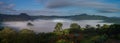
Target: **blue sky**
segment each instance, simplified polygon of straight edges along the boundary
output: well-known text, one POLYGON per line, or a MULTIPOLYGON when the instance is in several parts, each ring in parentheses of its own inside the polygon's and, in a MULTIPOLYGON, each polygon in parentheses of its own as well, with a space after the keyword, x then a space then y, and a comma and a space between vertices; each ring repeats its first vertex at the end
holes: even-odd
POLYGON ((120 7, 119 3, 120 5, 120 0, 0 0, 0 13, 15 14, 24 13, 28 13, 30 15, 58 15, 62 16, 66 15, 64 16, 69 15, 73 15, 85 13, 93 15, 99 15, 112 16, 116 16, 120 17, 120 7))

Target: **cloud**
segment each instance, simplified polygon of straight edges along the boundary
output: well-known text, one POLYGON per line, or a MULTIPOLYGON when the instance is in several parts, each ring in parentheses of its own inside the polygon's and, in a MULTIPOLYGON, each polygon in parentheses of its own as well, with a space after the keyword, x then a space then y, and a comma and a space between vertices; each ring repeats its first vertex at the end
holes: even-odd
POLYGON ((49 8, 56 8, 69 6, 71 3, 67 1, 69 0, 51 0, 53 1, 49 1, 46 3, 46 7, 49 8))
POLYGON ((111 13, 120 12, 120 9, 114 9, 116 8, 112 9, 113 8, 109 9, 106 9, 98 10, 98 12, 103 13, 111 13))
POLYGON ((0 5, 4 4, 2 3, 4 2, 0 2, 0 5))
MULTIPOLYGON (((82 7, 89 8, 89 9, 93 8, 100 12, 103 11, 107 13, 110 12, 120 12, 120 9, 119 9, 117 4, 112 4, 100 1, 101 0, 44 0, 44 2, 46 8, 51 8, 49 9, 54 8, 59 8, 63 7, 72 6, 82 7), (46 3, 45 4, 45 2, 46 2, 46 3)), ((38 0, 42 2, 43 0, 38 0)))
POLYGON ((13 9, 15 6, 15 4, 9 4, 4 2, 0 2, 0 13, 10 12, 11 11, 16 11, 13 9))

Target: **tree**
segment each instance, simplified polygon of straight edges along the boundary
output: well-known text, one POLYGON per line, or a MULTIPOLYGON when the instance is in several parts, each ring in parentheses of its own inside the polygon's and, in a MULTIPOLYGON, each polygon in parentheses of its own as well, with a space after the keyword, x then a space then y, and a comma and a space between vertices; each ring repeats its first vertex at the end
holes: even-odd
POLYGON ((109 30, 108 28, 106 32, 107 34, 107 35, 113 38, 117 38, 116 39, 120 37, 118 37, 120 34, 120 25, 118 24, 112 24, 114 25, 110 25, 109 30))
POLYGON ((16 31, 13 30, 7 27, 5 28, 1 31, 0 32, 1 43, 15 43, 15 41, 17 34, 16 36, 16 31))
POLYGON ((29 26, 33 26, 33 24, 29 22, 29 23, 26 24, 29 26))
POLYGON ((92 40, 96 43, 105 43, 108 38, 107 35, 98 35, 93 37, 92 36, 92 40))
POLYGON ((86 25, 85 28, 87 29, 91 28, 91 25, 86 25))
POLYGON ((60 32, 62 29, 63 24, 61 23, 57 23, 55 27, 55 31, 54 29, 55 32, 60 32))
POLYGON ((3 26, 1 26, 2 24, 2 22, 0 22, 0 31, 3 30, 3 26))
POLYGON ((33 24, 29 22, 28 24, 27 22, 27 25, 31 30, 33 25, 34 26, 33 24))
POLYGON ((73 43, 71 42, 67 42, 66 40, 62 39, 59 40, 55 43, 73 43))
POLYGON ((69 29, 64 29, 63 31, 64 35, 70 34, 69 33, 69 29))
POLYGON ((105 24, 101 27, 102 28, 98 30, 99 34, 102 34, 100 35, 107 33, 105 32, 109 29, 109 25, 105 24))
POLYGON ((18 35, 17 42, 18 43, 36 43, 36 35, 32 30, 24 29, 20 31, 18 35))
POLYGON ((71 29, 80 29, 81 28, 80 25, 79 25, 76 23, 72 23, 70 26, 71 29))
POLYGON ((76 23, 72 23, 70 26, 69 33, 78 33, 82 30, 79 29, 81 28, 80 25, 79 25, 76 23))
POLYGON ((40 33, 37 35, 38 43, 54 43, 58 40, 58 36, 55 35, 57 34, 51 33, 40 33))
POLYGON ((70 26, 69 32, 70 38, 70 40, 74 42, 75 43, 79 43, 81 41, 79 39, 82 37, 81 30, 80 24, 79 26, 77 23, 72 23, 70 26))
POLYGON ((102 25, 98 24, 95 26, 99 29, 102 27, 100 26, 102 25))
POLYGON ((104 29, 110 28, 109 27, 109 25, 105 24, 101 27, 104 29))

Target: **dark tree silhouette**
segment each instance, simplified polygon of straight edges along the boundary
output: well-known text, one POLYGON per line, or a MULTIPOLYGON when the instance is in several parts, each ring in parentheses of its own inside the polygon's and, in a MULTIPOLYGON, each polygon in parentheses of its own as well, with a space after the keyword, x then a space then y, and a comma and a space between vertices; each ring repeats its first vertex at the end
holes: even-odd
POLYGON ((98 24, 95 26, 99 29, 102 27, 100 26, 102 25, 98 24))
POLYGON ((71 29, 80 29, 81 28, 80 25, 79 25, 76 23, 72 23, 70 26, 71 29))
POLYGON ((55 32, 60 32, 62 29, 63 24, 61 23, 57 23, 55 27, 55 31, 54 29, 55 32))
POLYGON ((29 22, 29 23, 26 24, 29 26, 35 26, 33 24, 29 22))

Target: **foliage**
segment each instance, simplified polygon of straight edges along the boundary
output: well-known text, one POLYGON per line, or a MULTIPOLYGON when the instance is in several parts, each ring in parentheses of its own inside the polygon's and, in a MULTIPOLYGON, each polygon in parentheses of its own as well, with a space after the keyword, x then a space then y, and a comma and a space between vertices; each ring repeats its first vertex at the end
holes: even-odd
POLYGON ((33 30, 23 29, 19 31, 18 32, 8 27, 6 27, 2 30, 0 32, 0 43, 104 43, 108 40, 110 39, 115 40, 120 40, 120 25, 118 24, 107 25, 105 24, 102 26, 98 25, 100 24, 96 25, 97 28, 95 28, 90 26, 90 25, 86 27, 88 28, 81 28, 80 25, 79 25, 76 23, 72 23, 70 26, 70 28, 64 29, 62 29, 62 25, 64 24, 60 23, 57 23, 55 27, 55 31, 54 32, 42 33, 43 32, 39 33, 35 33, 33 30))
POLYGON ((62 39, 59 40, 55 43, 70 43, 72 42, 67 42, 66 40, 62 39))
POLYGON ((29 26, 35 26, 33 24, 29 22, 29 23, 26 24, 29 26))
POLYGON ((56 34, 52 33, 40 33, 37 35, 38 43, 55 43, 57 39, 58 36, 56 34))
POLYGON ((72 23, 70 26, 71 29, 80 29, 81 28, 80 25, 79 25, 76 23, 72 23))
POLYGON ((11 29, 6 27, 7 28, 5 28, 1 31, 0 32, 1 43, 15 43, 15 41, 14 41, 16 38, 16 32, 15 31, 11 29))
POLYGON ((62 29, 63 24, 59 22, 59 23, 56 24, 54 32, 59 35, 62 34, 63 34, 62 29))
POLYGON ((81 28, 80 25, 79 25, 76 23, 72 23, 70 26, 69 33, 78 33, 82 30, 79 29, 81 28))
POLYGON ((21 30, 18 34, 18 36, 17 40, 18 38, 17 43, 35 43, 36 41, 36 35, 35 34, 32 30, 25 29, 21 30))
POLYGON ((1 26, 2 24, 2 22, 0 22, 0 31, 3 30, 3 26, 1 26))
POLYGON ((114 25, 110 25, 109 29, 107 29, 106 33, 108 34, 106 35, 110 35, 108 36, 115 39, 117 39, 119 38, 120 30, 120 25, 118 24, 112 24, 114 25))

